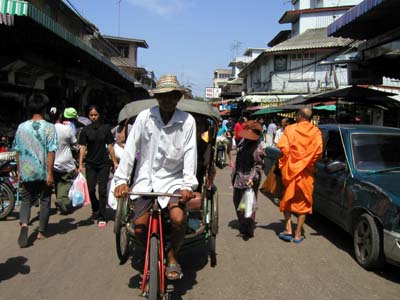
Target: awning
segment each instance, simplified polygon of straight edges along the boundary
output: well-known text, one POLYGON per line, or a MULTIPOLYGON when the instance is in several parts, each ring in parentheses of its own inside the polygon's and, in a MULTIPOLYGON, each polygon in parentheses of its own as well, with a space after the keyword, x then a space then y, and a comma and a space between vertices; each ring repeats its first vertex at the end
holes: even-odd
POLYGON ((243 96, 239 98, 238 97, 238 101, 245 102, 256 103, 260 103, 271 104, 276 105, 281 103, 285 103, 297 97, 296 95, 291 95, 283 94, 285 95, 277 94, 270 94, 266 95, 258 94, 248 94, 250 95, 243 96))
POLYGON ((369 88, 365 88, 357 86, 352 86, 354 87, 349 87, 335 90, 311 96, 305 98, 303 104, 323 103, 330 102, 333 100, 347 102, 363 104, 370 105, 379 105, 384 107, 393 108, 400 108, 400 102, 388 96, 396 95, 392 93, 384 92, 369 88))
POLYGON ((400 8, 400 1, 396 0, 365 0, 355 6, 344 14, 334 22, 329 25, 327 31, 329 36, 352 38, 362 40, 371 38, 380 34, 381 33, 389 31, 399 26, 400 26, 400 18, 399 14, 400 8))
POLYGON ((394 96, 394 93, 385 92, 374 89, 357 86, 348 87, 325 92, 311 96, 306 97, 304 103, 310 103, 309 99, 310 100, 317 100, 319 101, 329 99, 330 102, 333 99, 341 100, 342 99, 351 99, 358 100, 376 98, 390 96, 394 96))

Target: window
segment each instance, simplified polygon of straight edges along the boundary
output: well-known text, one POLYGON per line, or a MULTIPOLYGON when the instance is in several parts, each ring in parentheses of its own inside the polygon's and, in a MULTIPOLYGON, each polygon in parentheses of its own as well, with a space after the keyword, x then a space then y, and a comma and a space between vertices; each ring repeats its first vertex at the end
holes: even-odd
POLYGON ((328 141, 327 141, 324 153, 324 157, 329 161, 340 161, 344 162, 345 160, 345 155, 344 150, 340 136, 339 132, 337 131, 330 131, 328 137, 328 141))
POLYGON ((126 46, 120 45, 118 46, 117 47, 117 48, 121 54, 121 57, 125 58, 129 58, 129 46, 126 46))
POLYGON ((291 57, 292 60, 313 60, 315 57, 315 53, 307 53, 301 54, 303 53, 299 53, 295 54, 292 54, 291 57))

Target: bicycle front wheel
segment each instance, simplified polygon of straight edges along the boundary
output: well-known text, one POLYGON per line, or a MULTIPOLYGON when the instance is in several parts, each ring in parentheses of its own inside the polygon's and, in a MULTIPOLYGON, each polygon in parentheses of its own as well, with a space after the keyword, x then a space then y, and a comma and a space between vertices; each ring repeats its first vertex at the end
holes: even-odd
POLYGON ((151 300, 157 300, 159 295, 159 270, 158 266, 159 262, 159 244, 158 237, 154 235, 153 235, 150 240, 150 263, 149 270, 149 293, 148 291, 149 296, 148 299, 151 300))
POLYGON ((15 204, 15 199, 14 194, 10 187, 5 183, 1 181, 0 186, 0 220, 5 218, 11 213, 14 208, 15 204))

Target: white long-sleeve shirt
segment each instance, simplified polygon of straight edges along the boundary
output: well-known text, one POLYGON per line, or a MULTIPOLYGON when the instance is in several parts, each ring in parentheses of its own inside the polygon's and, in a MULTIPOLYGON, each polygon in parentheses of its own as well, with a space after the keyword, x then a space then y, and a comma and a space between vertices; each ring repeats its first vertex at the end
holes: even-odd
MULTIPOLYGON (((132 191, 137 192, 163 192, 172 193, 178 189, 195 190, 198 184, 196 176, 197 162, 196 126, 194 118, 189 114, 178 109, 175 112, 169 122, 165 125, 161 118, 158 106, 157 106, 139 113, 127 139, 119 165, 114 175, 115 186, 128 182, 136 158, 138 160, 132 185, 132 191)), ((163 208, 167 205, 169 198, 159 198, 159 203, 163 208)))

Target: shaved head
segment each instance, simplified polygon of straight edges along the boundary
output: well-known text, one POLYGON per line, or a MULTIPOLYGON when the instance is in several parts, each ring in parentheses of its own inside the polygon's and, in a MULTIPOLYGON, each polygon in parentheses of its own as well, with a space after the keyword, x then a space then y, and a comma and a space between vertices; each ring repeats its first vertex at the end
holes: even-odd
POLYGON ((301 120, 308 121, 310 121, 312 117, 312 110, 308 108, 302 108, 298 110, 297 115, 297 116, 301 118, 301 120))

